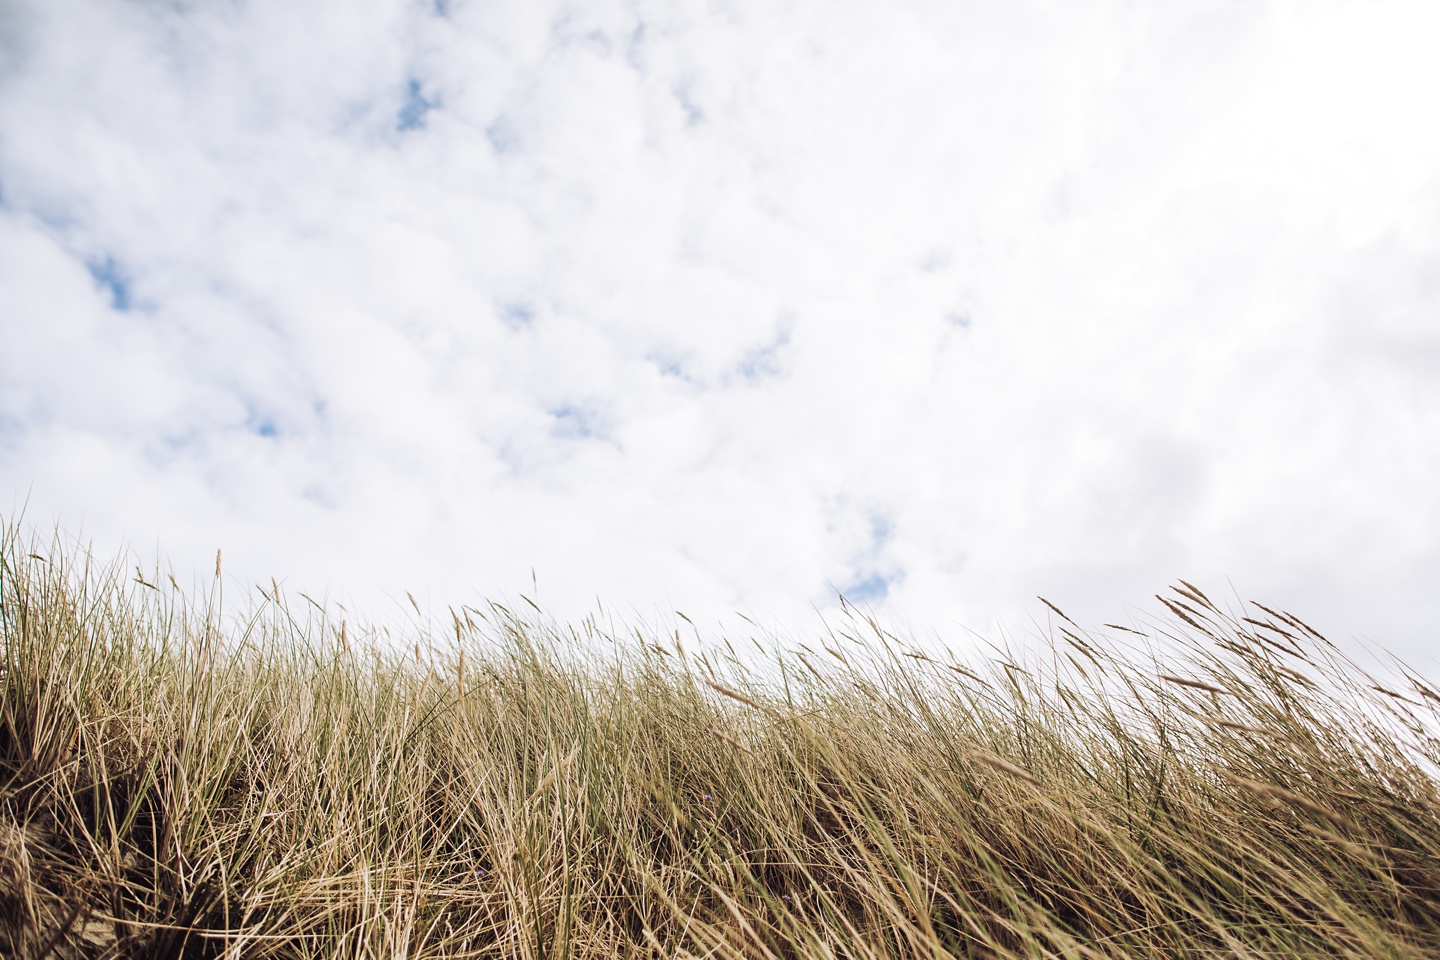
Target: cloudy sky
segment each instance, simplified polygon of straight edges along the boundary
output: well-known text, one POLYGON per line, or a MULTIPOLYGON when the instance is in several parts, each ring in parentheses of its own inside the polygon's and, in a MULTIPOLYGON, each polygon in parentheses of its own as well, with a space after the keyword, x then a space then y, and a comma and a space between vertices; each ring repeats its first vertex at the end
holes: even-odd
POLYGON ((1430 664, 1440 623, 1440 6, 1427 2, 868 2, 737 0, 0 0, 0 512, 84 537, 104 556, 124 545, 201 575, 222 547, 231 580, 282 582, 383 620, 409 592, 432 606, 533 593, 562 619, 608 608, 717 624, 735 611, 805 633, 841 590, 900 626, 962 645, 968 630, 1027 629, 1044 594, 1082 622, 1123 621, 1174 579, 1291 609, 1337 639, 1359 637, 1430 664))

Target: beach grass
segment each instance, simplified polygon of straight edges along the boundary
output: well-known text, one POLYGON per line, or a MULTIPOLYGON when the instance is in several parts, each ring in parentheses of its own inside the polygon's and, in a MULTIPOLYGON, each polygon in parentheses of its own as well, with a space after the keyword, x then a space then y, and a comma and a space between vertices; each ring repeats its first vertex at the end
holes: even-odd
POLYGON ((0 535, 0 948, 6 957, 521 957, 887 958, 892 957, 1440 957, 1440 750, 1437 691, 1412 673, 1377 681, 1293 614, 1256 605, 1232 610, 1182 582, 1157 602, 1153 623, 1083 629, 1055 609, 1053 638, 1021 656, 996 651, 959 661, 917 648, 853 608, 769 660, 739 657, 723 638, 608 626, 597 616, 569 626, 494 602, 415 620, 413 635, 373 633, 274 587, 244 616, 223 614, 216 587, 188 591, 9 526, 0 535))

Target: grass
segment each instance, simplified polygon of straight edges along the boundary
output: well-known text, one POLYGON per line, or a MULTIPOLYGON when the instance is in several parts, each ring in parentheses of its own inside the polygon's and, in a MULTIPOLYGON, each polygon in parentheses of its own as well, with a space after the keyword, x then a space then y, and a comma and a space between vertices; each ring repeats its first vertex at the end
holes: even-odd
POLYGON ((611 635, 593 618, 570 628, 494 605, 453 611, 444 636, 371 637, 307 604, 295 611, 275 592, 244 621, 223 620, 215 593, 187 593, 25 538, 11 525, 0 539, 0 953, 14 957, 712 957, 716 958, 1440 956, 1440 743, 1432 737, 1440 694, 1414 677, 1401 688, 1375 682, 1295 616, 1257 606, 1231 614, 1181 583, 1152 627, 1087 632, 1060 616, 1053 644, 1029 658, 953 664, 928 658, 855 611, 764 671, 745 667, 727 646, 687 649, 680 636, 611 635))

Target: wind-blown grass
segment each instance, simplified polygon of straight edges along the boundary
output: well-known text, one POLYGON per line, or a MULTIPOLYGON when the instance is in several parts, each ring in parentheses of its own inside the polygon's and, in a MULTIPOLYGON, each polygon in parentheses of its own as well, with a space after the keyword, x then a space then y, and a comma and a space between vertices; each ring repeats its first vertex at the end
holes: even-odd
POLYGON ((27 540, 10 526, 0 545, 0 952, 17 957, 799 957, 1440 956, 1440 743, 1432 737, 1440 695, 1415 677, 1402 689, 1376 683, 1296 617, 1257 606, 1232 615, 1183 583, 1166 601, 1165 619, 1142 633, 1086 632, 1064 619, 1044 656, 966 665, 929 659, 856 614, 763 672, 749 673, 728 653, 685 648, 679 636, 611 637, 593 619, 569 629, 496 606, 454 611, 448 634, 377 642, 309 607, 293 615, 276 592, 247 622, 225 626, 213 595, 195 597, 27 540))

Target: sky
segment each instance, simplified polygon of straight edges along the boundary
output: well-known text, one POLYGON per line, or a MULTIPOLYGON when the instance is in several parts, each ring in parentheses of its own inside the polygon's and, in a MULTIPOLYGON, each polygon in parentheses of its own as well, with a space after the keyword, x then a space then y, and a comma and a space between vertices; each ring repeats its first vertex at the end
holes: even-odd
POLYGON ((0 0, 0 514, 82 539, 104 557, 124 547, 203 579, 221 548, 230 583, 280 583, 380 622, 416 599, 427 609, 528 595, 561 621, 604 608, 667 624, 677 609, 712 633, 744 617, 798 636, 814 635, 842 592, 898 629, 956 646, 1045 622, 1041 594, 1086 626, 1130 622, 1181 577, 1217 598, 1285 607, 1341 643, 1377 645, 1437 674, 1440 667, 1440 57, 1440 7, 1431 2, 751 0, 0 0))

